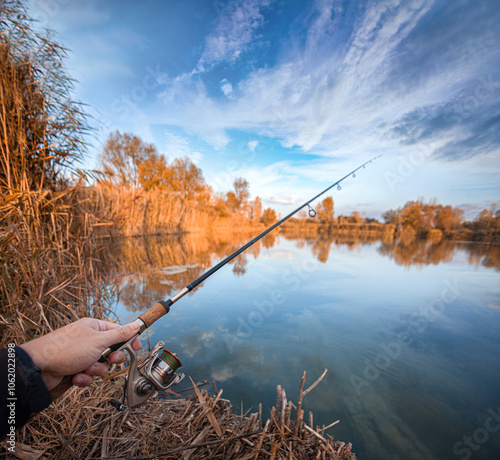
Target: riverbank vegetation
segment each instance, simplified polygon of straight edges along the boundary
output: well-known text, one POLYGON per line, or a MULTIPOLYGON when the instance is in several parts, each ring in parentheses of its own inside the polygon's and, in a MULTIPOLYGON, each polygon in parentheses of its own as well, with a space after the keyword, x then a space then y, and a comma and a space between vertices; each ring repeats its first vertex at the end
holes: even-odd
POLYGON ((115 132, 111 133, 103 148, 98 162, 102 173, 97 182, 87 188, 88 196, 95 205, 95 211, 110 234, 124 236, 167 233, 187 231, 202 231, 206 233, 214 230, 231 229, 243 230, 261 225, 269 219, 269 214, 275 213, 271 210, 262 211, 261 199, 257 197, 253 200, 249 200, 249 183, 243 178, 234 179, 233 188, 225 193, 215 193, 206 182, 200 169, 189 158, 175 158, 169 165, 163 155, 159 154, 155 146, 144 142, 134 134, 115 132))
POLYGON ((306 372, 302 378, 296 406, 288 399, 285 390, 278 385, 277 390, 276 405, 268 410, 260 405, 253 413, 233 408, 227 399, 222 398, 223 390, 218 389, 214 381, 210 392, 202 389, 207 382, 195 382, 190 388, 193 393, 186 397, 169 394, 166 399, 151 399, 146 404, 146 408, 123 412, 111 411, 108 401, 121 395, 117 386, 101 382, 88 389, 73 388, 65 398, 56 402, 34 419, 24 430, 23 443, 16 443, 17 458, 132 459, 241 459, 276 458, 356 460, 356 456, 352 451, 352 445, 334 439, 329 435, 338 420, 326 426, 315 426, 312 411, 307 414, 303 410, 305 396, 318 385, 326 374, 326 370, 310 387, 305 388, 306 372))
MULTIPOLYGON (((169 233, 183 231, 200 231, 207 232, 224 229, 236 229, 247 230, 259 226, 266 227, 276 222, 279 216, 273 208, 262 209, 262 201, 258 196, 250 201, 249 183, 243 178, 237 178, 233 184, 233 189, 225 193, 215 193, 205 181, 201 170, 187 158, 175 158, 169 165, 153 144, 147 144, 133 134, 115 132, 110 134, 100 157, 100 167, 103 172, 98 181, 87 188, 88 195, 109 234, 126 236, 169 233)), ((374 235, 386 239, 409 241, 413 239, 449 239, 493 242, 500 240, 500 210, 494 205, 491 210, 483 210, 473 221, 465 221, 463 210, 432 201, 426 202, 422 199, 406 203, 403 207, 385 212, 383 216, 383 223, 354 211, 348 216, 341 215, 335 216, 333 197, 326 197, 312 209, 302 211, 285 223, 280 231, 289 233, 303 232, 311 236, 329 233, 341 235, 374 235)))
POLYGON ((424 239, 439 239, 443 238, 473 241, 500 241, 500 209, 497 205, 493 205, 490 210, 484 209, 473 221, 464 221, 462 209, 438 204, 435 200, 427 203, 422 199, 408 202, 401 208, 387 211, 383 216, 385 222, 396 226, 398 235, 409 237, 416 237, 424 239))
POLYGON ((98 248, 93 233, 92 223, 74 163, 81 157, 87 122, 80 106, 69 99, 71 81, 62 68, 66 52, 46 35, 35 32, 24 16, 24 9, 16 2, 2 2, 0 9, 2 20, 0 39, 0 250, 1 257, 0 298, 2 308, 2 329, 1 344, 26 340, 82 316, 102 317, 105 313, 105 293, 95 265, 98 248))

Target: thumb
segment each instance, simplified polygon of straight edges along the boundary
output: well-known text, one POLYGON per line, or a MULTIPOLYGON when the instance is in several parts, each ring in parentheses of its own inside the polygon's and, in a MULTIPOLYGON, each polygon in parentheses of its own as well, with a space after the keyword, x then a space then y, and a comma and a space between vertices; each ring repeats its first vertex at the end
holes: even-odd
POLYGON ((134 322, 103 332, 106 336, 105 345, 108 346, 127 341, 136 335, 139 331, 140 327, 138 323, 134 321, 134 322))

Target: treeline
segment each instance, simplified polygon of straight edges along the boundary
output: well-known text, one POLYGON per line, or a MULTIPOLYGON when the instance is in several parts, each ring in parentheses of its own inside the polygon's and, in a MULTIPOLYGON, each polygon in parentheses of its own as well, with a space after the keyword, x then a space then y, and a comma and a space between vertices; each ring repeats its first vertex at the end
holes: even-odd
POLYGON ((249 200, 249 183, 243 178, 237 178, 233 184, 233 189, 224 193, 215 193, 205 181, 201 170, 189 158, 176 158, 169 164, 164 156, 159 153, 154 145, 143 141, 134 134, 116 132, 111 133, 104 146, 99 159, 100 176, 95 185, 89 187, 88 192, 94 202, 104 225, 110 226, 117 225, 119 232, 126 235, 160 233, 171 231, 220 228, 226 226, 234 229, 235 225, 246 227, 262 224, 268 225, 276 221, 276 212, 270 208, 262 210, 262 201, 258 196, 253 200, 249 200))
POLYGON ((301 224, 309 222, 314 222, 328 225, 361 224, 381 224, 376 219, 367 217, 361 214, 357 211, 353 211, 349 216, 340 215, 335 218, 334 202, 332 197, 327 197, 313 207, 308 207, 308 210, 303 210, 298 213, 296 217, 290 219, 290 223, 301 224))
POLYGON ((395 210, 388 210, 382 215, 383 223, 373 218, 368 218, 357 211, 352 212, 349 216, 340 215, 335 218, 334 203, 331 197, 327 197, 317 205, 315 209, 311 208, 307 211, 303 210, 285 226, 285 231, 289 234, 299 230, 310 236, 328 233, 343 235, 349 234, 356 235, 372 235, 376 234, 384 238, 400 241, 416 239, 450 239, 472 241, 485 241, 492 242, 500 240, 500 208, 495 203, 490 210, 484 209, 472 221, 465 221, 463 209, 439 204, 434 200, 426 202, 422 199, 407 202, 404 206, 395 210))
POLYGON ((464 213, 463 209, 440 205, 435 200, 427 203, 421 199, 416 201, 409 201, 401 208, 390 210, 383 214, 385 222, 396 226, 396 237, 414 237, 432 239, 446 238, 455 239, 485 241, 496 241, 500 239, 500 208, 494 204, 490 210, 485 209, 472 221, 464 221, 464 213))

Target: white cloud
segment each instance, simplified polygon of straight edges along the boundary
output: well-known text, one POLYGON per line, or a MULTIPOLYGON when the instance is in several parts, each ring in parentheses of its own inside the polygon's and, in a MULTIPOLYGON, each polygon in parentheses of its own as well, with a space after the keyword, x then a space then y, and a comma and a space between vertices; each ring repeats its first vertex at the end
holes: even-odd
POLYGON ((227 79, 223 79, 220 83, 220 86, 221 90, 226 97, 230 97, 231 94, 233 90, 233 86, 232 85, 227 79))
POLYGON ((248 141, 247 145, 251 151, 255 150, 255 149, 259 143, 259 141, 258 140, 254 140, 249 142, 248 141))
MULTIPOLYGON (((201 75, 184 77, 166 86, 163 97, 166 102, 169 122, 180 125, 188 132, 197 134, 220 148, 229 143, 229 130, 239 130, 279 139, 284 147, 298 146, 305 152, 325 157, 325 161, 308 161, 306 166, 294 167, 289 163, 272 166, 264 171, 260 168, 243 166, 230 177, 246 177, 252 187, 252 194, 264 195, 286 207, 290 187, 297 176, 328 182, 334 181, 364 161, 380 153, 385 153, 385 161, 396 162, 400 156, 418 152, 426 146, 422 143, 401 143, 404 137, 394 132, 393 127, 412 123, 404 118, 414 113, 436 116, 446 104, 452 106, 458 92, 478 87, 478 78, 491 73, 488 61, 497 62, 493 49, 478 40, 468 40, 454 20, 460 17, 458 10, 452 10, 455 15, 443 26, 453 39, 439 33, 436 26, 432 31, 441 41, 433 61, 421 53, 418 60, 412 60, 418 50, 433 51, 427 36, 429 25, 423 18, 443 14, 434 6, 434 0, 418 0, 402 3, 391 0, 372 2, 349 30, 350 35, 345 38, 346 25, 339 26, 333 0, 318 2, 319 10, 309 16, 305 40, 297 40, 304 46, 288 47, 286 54, 278 55, 275 65, 256 69, 231 86, 230 98, 212 97, 201 75), (406 61, 413 68, 405 68, 406 61), (170 96, 174 91, 178 100, 170 96)), ((428 194, 420 186, 430 181, 424 173, 442 163, 429 155, 424 166, 404 182, 405 196, 394 196, 395 206, 405 200, 428 194)), ((469 133, 459 124, 441 122, 442 126, 429 134, 428 141, 436 150, 454 141, 466 140, 469 133)), ((381 186, 367 193, 386 195, 390 192, 382 178, 381 186)), ((302 199, 315 192, 312 187, 292 191, 302 199)), ((441 187, 449 180, 451 190, 453 179, 441 180, 433 173, 434 183, 441 187)), ((434 169, 445 177, 452 178, 447 167, 434 169)), ((414 132, 423 134, 428 126, 423 122, 414 132)), ((463 163, 452 169, 458 173, 464 167, 463 163)), ((345 188, 351 187, 351 181, 346 181, 345 188)), ((464 28, 471 27, 464 18, 464 28)), ((356 203, 354 199, 349 199, 349 205, 356 203)))
POLYGON ((288 162, 278 162, 263 168, 256 165, 249 166, 246 164, 241 164, 240 166, 234 165, 234 160, 230 160, 230 168, 209 174, 206 176, 208 184, 217 192, 224 192, 231 188, 235 179, 241 177, 245 179, 249 182, 251 195, 253 197, 259 195, 261 190, 265 190, 274 195, 279 195, 282 189, 282 184, 293 181, 286 171, 289 166, 288 162))
MULTIPOLYGON (((436 69, 414 86, 405 85, 391 75, 398 61, 394 59, 408 35, 416 29, 423 17, 432 8, 433 0, 418 0, 401 6, 390 0, 371 4, 343 46, 332 46, 330 42, 336 19, 331 15, 332 2, 323 2, 317 18, 309 25, 305 48, 290 53, 274 67, 257 69, 248 75, 235 87, 226 87, 222 90, 226 95, 230 92, 231 100, 218 100, 209 96, 202 79, 194 81, 190 77, 174 88, 177 94, 182 94, 182 103, 173 104, 172 110, 181 126, 189 132, 197 133, 222 149, 229 141, 227 130, 232 129, 252 131, 265 136, 280 138, 284 147, 299 146, 306 152, 337 158, 357 156, 366 151, 366 157, 377 153, 377 149, 396 154, 400 152, 399 140, 384 137, 385 131, 404 115, 419 108, 439 104, 451 96, 451 88, 457 88, 457 74, 462 82, 470 81, 478 73, 478 63, 464 66, 462 60, 451 52, 444 69, 436 69), (381 120, 386 123, 387 128, 382 127, 381 120)), ((166 87, 165 95, 174 89, 166 87)))
POLYGON ((205 40, 205 47, 198 63, 197 70, 201 72, 205 71, 223 61, 233 62, 239 58, 245 51, 249 49, 251 42, 256 38, 256 31, 264 24, 264 18, 260 10, 269 6, 270 0, 244 0, 229 3, 225 10, 221 11, 218 20, 217 25, 212 33, 207 36, 205 40))
MULTIPOLYGON (((162 96, 166 104, 176 116, 176 122, 189 132, 197 133, 214 143, 214 135, 220 149, 229 141, 226 129, 241 129, 250 130, 266 136, 282 138, 284 146, 298 145, 305 151, 311 150, 329 156, 349 156, 380 141, 381 131, 376 125, 383 119, 394 119, 428 99, 429 87, 416 89, 413 94, 402 98, 394 94, 399 88, 391 90, 385 86, 391 55, 430 7, 431 1, 420 0, 409 6, 393 7, 391 2, 377 3, 367 10, 365 17, 354 31, 345 49, 332 48, 327 39, 335 20, 331 16, 331 3, 323 2, 319 16, 310 25, 305 47, 289 56, 274 67, 258 69, 251 73, 235 87, 230 87, 231 100, 220 101, 209 96, 202 79, 194 79, 192 74, 184 74, 168 84, 162 96), (173 94, 182 96, 182 101, 177 99, 173 94)), ((239 48, 235 42, 231 47, 221 46, 219 52, 205 52, 202 61, 218 62, 232 54, 227 50, 239 48)), ((240 13, 244 24, 248 24, 249 18, 254 17, 257 25, 261 21, 256 4, 252 4, 246 14, 240 13)), ((227 36, 229 30, 224 18, 217 33, 227 36)), ((229 89, 227 80, 222 80, 221 88, 227 96, 229 89)), ((439 88, 446 87, 443 81, 439 88)))
POLYGON ((280 250, 274 249, 270 251, 265 253, 262 257, 263 259, 280 260, 293 260, 294 258, 294 253, 293 251, 285 250, 280 250))
POLYGON ((279 204, 295 204, 298 202, 298 198, 294 195, 281 195, 277 196, 266 196, 262 199, 270 203, 279 204))
POLYGON ((167 157, 170 161, 175 158, 179 158, 186 157, 190 159, 194 164, 198 164, 203 157, 201 153, 197 151, 193 151, 190 146, 188 140, 180 136, 167 132, 165 134, 165 141, 163 155, 167 157))

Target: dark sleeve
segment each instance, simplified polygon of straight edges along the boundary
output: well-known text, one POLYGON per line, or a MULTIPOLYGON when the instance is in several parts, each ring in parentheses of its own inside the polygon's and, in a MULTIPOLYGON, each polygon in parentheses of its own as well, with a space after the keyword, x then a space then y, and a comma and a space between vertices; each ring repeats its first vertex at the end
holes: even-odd
POLYGON ((0 439, 4 439, 8 434, 10 439, 15 430, 22 427, 29 419, 32 413, 39 412, 47 407, 51 402, 51 397, 42 379, 39 367, 35 366, 28 354, 22 348, 10 345, 5 349, 0 349, 0 372, 1 376, 0 389, 0 439))

